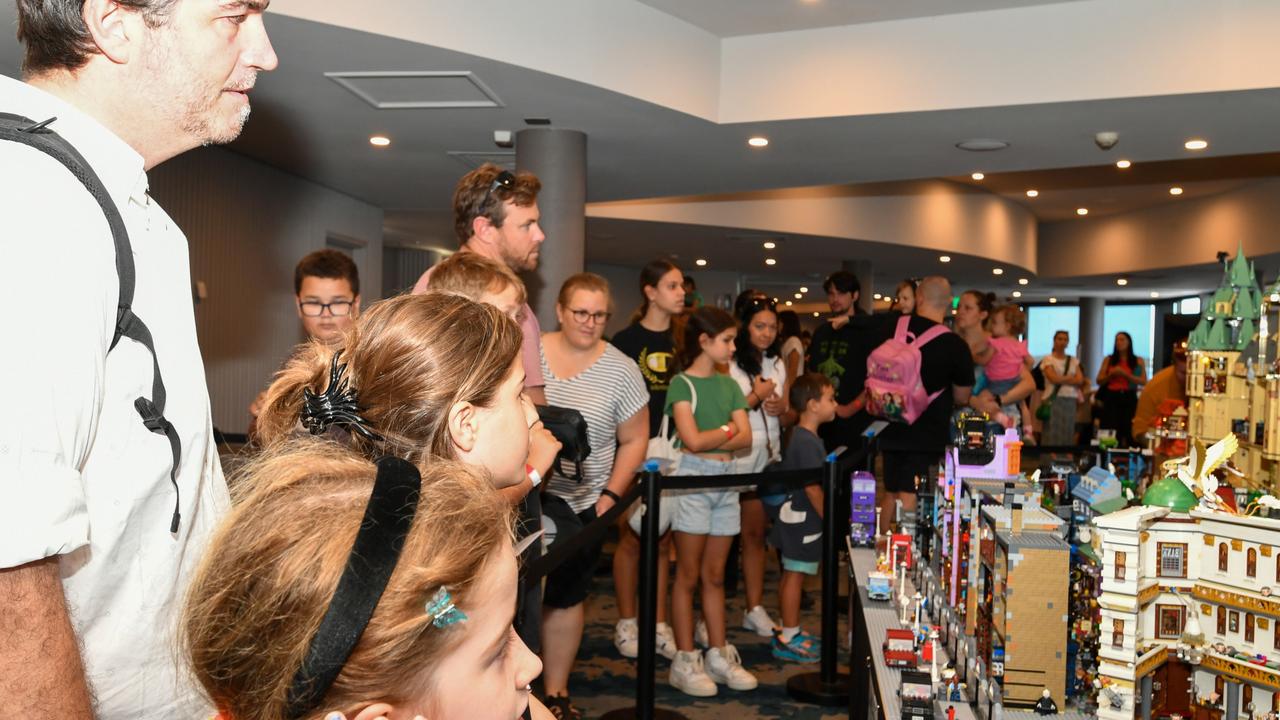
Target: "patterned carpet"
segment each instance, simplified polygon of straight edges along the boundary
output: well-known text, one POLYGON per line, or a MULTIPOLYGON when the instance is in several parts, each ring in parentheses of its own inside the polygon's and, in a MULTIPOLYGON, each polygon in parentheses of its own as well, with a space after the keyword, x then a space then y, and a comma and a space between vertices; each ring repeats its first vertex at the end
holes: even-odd
MULTIPOLYGON (((739 650, 746 668, 758 677, 761 685, 754 691, 736 692, 722 686, 718 695, 712 698, 693 698, 671 688, 666 681, 669 662, 659 656, 656 683, 657 707, 678 711, 691 720, 733 719, 744 720, 748 718, 778 719, 829 720, 847 717, 847 710, 839 708, 820 708, 795 702, 786 694, 785 681, 793 674, 817 670, 818 665, 804 666, 782 662, 772 657, 768 640, 741 629, 743 597, 740 593, 728 601, 729 639, 739 650)), ((623 658, 616 651, 612 642, 616 613, 611 576, 608 572, 610 556, 606 554, 586 608, 587 628, 570 686, 572 699, 588 720, 596 719, 608 711, 635 705, 635 661, 623 658)), ((766 581, 765 606, 776 616, 777 568, 771 565, 766 581)), ((819 611, 816 607, 803 615, 802 627, 816 634, 820 628, 819 611)), ((819 594, 816 583, 809 594, 817 602, 819 594)), ((845 662, 848 654, 841 650, 840 661, 845 662)), ((841 636, 847 631, 841 616, 841 636)))

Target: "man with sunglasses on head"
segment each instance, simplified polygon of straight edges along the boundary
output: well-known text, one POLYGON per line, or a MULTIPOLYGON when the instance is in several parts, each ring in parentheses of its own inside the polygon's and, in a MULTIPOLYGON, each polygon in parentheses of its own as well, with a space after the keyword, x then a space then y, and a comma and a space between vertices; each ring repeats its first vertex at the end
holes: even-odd
MULTIPOLYGON (((515 173, 487 163, 460 178, 453 195, 454 229, 460 243, 459 252, 473 252, 505 265, 515 274, 537 269, 540 248, 546 237, 539 224, 540 215, 536 199, 542 185, 536 176, 527 172, 515 173)), ((526 482, 503 493, 525 494, 520 505, 520 536, 525 537, 540 530, 542 510, 539 492, 530 492, 549 471, 559 445, 546 440, 549 433, 535 431, 531 436, 530 458, 526 461, 530 471, 526 482)), ((540 359, 541 328, 533 311, 526 302, 517 317, 523 333, 521 357, 525 375, 525 395, 536 405, 547 405, 540 359)), ((540 582, 525 587, 522 581, 516 625, 519 636, 535 653, 540 651, 542 599, 540 582)), ((541 555, 541 544, 535 541, 522 556, 523 566, 541 555)), ((413 293, 426 292, 432 272, 428 269, 414 286, 413 293)))

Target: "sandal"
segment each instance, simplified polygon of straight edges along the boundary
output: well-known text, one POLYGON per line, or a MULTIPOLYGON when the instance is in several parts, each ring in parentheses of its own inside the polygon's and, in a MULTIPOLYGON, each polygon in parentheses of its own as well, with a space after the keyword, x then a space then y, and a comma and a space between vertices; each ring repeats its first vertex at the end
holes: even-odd
POLYGON ((543 698, 543 703, 551 714, 558 720, 582 720, 583 716, 581 712, 572 703, 568 695, 556 696, 552 696, 548 695, 543 698))

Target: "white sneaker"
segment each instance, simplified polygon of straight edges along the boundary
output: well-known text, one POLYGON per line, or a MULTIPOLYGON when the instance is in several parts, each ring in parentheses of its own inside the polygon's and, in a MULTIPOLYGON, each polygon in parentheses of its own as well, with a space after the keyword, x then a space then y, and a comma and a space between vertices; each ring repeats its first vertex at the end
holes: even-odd
POLYGON ((677 652, 677 647, 673 631, 670 625, 666 623, 657 623, 655 635, 655 645, 656 653, 670 660, 674 659, 677 652))
POLYGON ((738 652, 732 644, 727 644, 722 648, 711 648, 706 653, 706 670, 711 679, 718 683, 723 684, 734 690, 753 690, 759 685, 755 676, 743 668, 738 652))
POLYGON ((757 605, 748 612, 744 613, 743 628, 754 633, 758 636, 772 638, 776 625, 768 613, 766 609, 761 606, 757 605))
POLYGON ((696 650, 689 652, 677 652, 673 659, 669 674, 669 685, 689 695, 697 697, 708 697, 715 696, 718 691, 716 683, 709 677, 704 667, 702 652, 696 650))
POLYGON ((626 658, 636 658, 638 654, 638 627, 636 618, 625 618, 618 621, 615 627, 614 644, 619 654, 626 658))
POLYGON ((696 624, 695 628, 694 641, 698 647, 709 648, 709 636, 705 620, 699 619, 696 624))

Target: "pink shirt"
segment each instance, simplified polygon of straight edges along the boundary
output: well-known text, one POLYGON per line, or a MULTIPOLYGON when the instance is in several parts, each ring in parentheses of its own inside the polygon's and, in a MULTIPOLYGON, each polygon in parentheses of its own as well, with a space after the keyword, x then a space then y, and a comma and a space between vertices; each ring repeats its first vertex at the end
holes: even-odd
MULTIPOLYGON (((531 307, 526 303, 522 308, 518 320, 523 336, 521 352, 522 366, 526 374, 524 388, 539 388, 545 385, 540 366, 540 325, 531 307)), ((419 294, 427 291, 431 273, 434 268, 428 268, 415 284, 410 294, 419 294)))
POLYGON ((1024 342, 1008 337, 993 337, 989 338, 989 343, 994 351, 993 356, 985 366, 985 374, 990 381, 1005 381, 1013 379, 1019 376, 1025 358, 1030 357, 1024 342))

